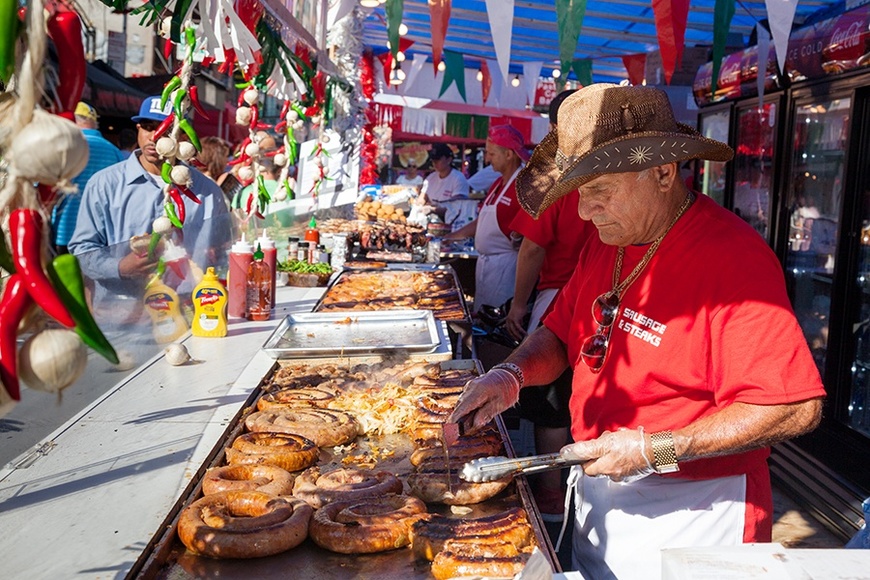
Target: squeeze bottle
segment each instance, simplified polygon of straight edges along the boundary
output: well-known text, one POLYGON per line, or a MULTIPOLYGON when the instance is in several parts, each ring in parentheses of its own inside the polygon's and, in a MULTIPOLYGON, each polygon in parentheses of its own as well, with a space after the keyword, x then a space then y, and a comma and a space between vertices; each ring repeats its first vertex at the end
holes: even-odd
POLYGON ((271 314, 271 298, 270 294, 271 276, 268 265, 264 261, 264 255, 259 245, 258 245, 248 269, 247 282, 247 295, 246 306, 248 319, 256 321, 268 320, 271 314))
POLYGON ((144 301, 145 307, 152 320, 152 329, 155 341, 162 344, 170 342, 182 336, 188 329, 187 322, 181 312, 179 297, 173 289, 162 282, 161 278, 165 269, 164 263, 160 260, 157 272, 145 289, 144 301))
POLYGON ((227 291, 218 279, 213 267, 209 267, 201 282, 195 288, 192 296, 194 307, 194 315, 191 329, 193 336, 210 337, 222 337, 227 335, 227 291))
POLYGON ((264 257, 263 261, 268 265, 271 271, 270 285, 271 307, 273 310, 275 307, 275 301, 277 265, 277 250, 275 241, 268 237, 265 227, 260 238, 256 239, 258 244, 262 250, 264 257))
POLYGON ((244 318, 246 314, 246 300, 248 267, 252 261, 253 248, 246 240, 242 233, 242 239, 234 243, 229 254, 229 267, 227 279, 228 303, 228 316, 244 318))
POLYGON ((312 242, 315 247, 319 243, 320 239, 320 235, 317 229, 316 220, 313 214, 308 224, 308 228, 304 234, 304 240, 312 242))

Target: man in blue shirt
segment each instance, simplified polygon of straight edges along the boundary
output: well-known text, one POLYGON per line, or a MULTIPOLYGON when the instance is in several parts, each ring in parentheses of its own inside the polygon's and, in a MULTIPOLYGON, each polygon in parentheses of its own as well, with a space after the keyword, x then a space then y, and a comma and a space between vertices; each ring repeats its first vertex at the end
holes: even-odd
MULTIPOLYGON (((155 270, 159 252, 149 253, 146 248, 153 221, 164 214, 164 183, 160 175, 163 160, 156 151, 154 132, 171 110, 171 104, 161 110, 159 95, 144 99, 138 115, 131 118, 137 125, 138 148, 125 160, 96 173, 89 181, 84 190, 74 233, 69 243, 69 251, 79 257, 84 273, 95 285, 93 296, 95 305, 101 300, 115 296, 141 298, 145 285, 155 270), (132 238, 145 240, 144 247, 133 249, 132 238)), ((186 218, 183 231, 174 229, 166 244, 186 253, 197 269, 225 262, 228 246, 231 240, 230 218, 221 189, 196 169, 190 168, 192 183, 190 188, 202 202, 198 205, 185 197, 186 218)), ((192 289, 198 280, 175 280, 180 292, 192 289)))
POLYGON ((90 178, 98 171, 123 160, 124 156, 118 148, 103 137, 98 128, 98 114, 93 107, 83 102, 78 102, 74 114, 76 125, 81 129, 89 148, 89 155, 87 164, 80 174, 70 181, 77 186, 77 192, 66 194, 55 207, 52 213, 52 222, 54 234, 54 243, 59 253, 66 253, 68 244, 75 228, 76 220, 81 198, 81 194, 90 178))

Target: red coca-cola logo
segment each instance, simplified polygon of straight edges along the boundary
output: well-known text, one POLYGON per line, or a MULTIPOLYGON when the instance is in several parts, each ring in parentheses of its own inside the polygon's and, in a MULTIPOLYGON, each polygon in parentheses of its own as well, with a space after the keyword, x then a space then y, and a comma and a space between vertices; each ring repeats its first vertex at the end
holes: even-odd
POLYGON ((856 60, 865 53, 863 38, 867 31, 867 27, 863 17, 856 20, 854 15, 847 15, 841 17, 837 22, 829 41, 822 52, 824 61, 843 60, 851 61, 856 60))

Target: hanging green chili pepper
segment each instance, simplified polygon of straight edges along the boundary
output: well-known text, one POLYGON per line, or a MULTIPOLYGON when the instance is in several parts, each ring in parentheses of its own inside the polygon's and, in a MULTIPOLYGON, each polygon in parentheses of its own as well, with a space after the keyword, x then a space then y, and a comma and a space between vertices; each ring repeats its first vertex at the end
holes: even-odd
POLYGON ((188 90, 188 95, 190 98, 191 103, 195 111, 200 115, 207 120, 209 119, 209 115, 207 114, 205 110, 202 106, 198 96, 198 87, 193 83, 188 90))
POLYGON ((161 177, 163 181, 167 184, 172 184, 171 173, 173 165, 165 161, 164 161, 161 167, 161 177))
POLYGON ((154 132, 152 137, 155 142, 167 132, 172 126, 174 122, 175 117, 175 113, 171 112, 160 124, 154 132))
POLYGON ((161 98, 160 105, 162 111, 165 107, 173 91, 181 86, 182 82, 179 76, 175 75, 165 85, 161 94, 161 98))
POLYGON ((71 328, 75 326, 75 322, 55 291, 43 268, 41 258, 42 254, 43 222, 39 212, 32 209, 15 209, 10 215, 9 227, 11 235, 13 259, 17 274, 21 276, 31 297, 44 311, 62 325, 71 328))
POLYGON ((14 273, 7 281, 0 304, 0 348, 0 379, 13 400, 20 401, 20 387, 17 370, 17 340, 18 326, 32 303, 31 299, 22 276, 14 273))
POLYGON ((271 197, 266 187, 264 175, 260 174, 257 181, 259 198, 261 202, 266 203, 271 202, 271 197))
POLYGON ((76 323, 75 330, 84 343, 113 364, 118 364, 119 361, 116 352, 95 321, 86 301, 84 280, 78 260, 73 254, 62 254, 57 256, 47 268, 49 276, 60 297, 72 315, 76 323))
POLYGON ((15 267, 11 253, 6 243, 5 236, 1 231, 0 234, 0 268, 10 274, 16 273, 15 267))
POLYGON ((197 38, 196 40, 195 28, 191 27, 187 27, 184 31, 185 37, 185 41, 188 46, 188 57, 191 61, 193 59, 194 51, 196 46, 197 38))
POLYGON ((177 186, 169 187, 169 193, 170 197, 174 203, 176 211, 177 220, 183 224, 186 218, 186 210, 182 196, 177 186))
POLYGON ((173 111, 176 117, 183 118, 184 115, 182 110, 183 100, 187 96, 187 92, 184 88, 179 88, 174 92, 173 97, 173 111))
POLYGON ((183 130, 190 140, 196 149, 201 152, 202 148, 199 138, 196 132, 190 123, 187 119, 181 119, 179 122, 179 127, 183 130))
POLYGON ((295 194, 294 190, 290 187, 289 180, 284 178, 283 183, 284 189, 287 194, 287 199, 291 201, 295 199, 295 194))
POLYGON ((166 215, 174 227, 181 229, 183 228, 183 224, 180 220, 176 213, 175 207, 172 202, 166 202, 164 205, 164 210, 166 215))
POLYGON ((15 58, 15 49, 20 28, 17 14, 18 6, 18 0, 0 0, 0 82, 6 85, 14 72, 15 58))
POLYGON ((59 100, 60 113, 67 113, 70 118, 82 95, 86 78, 86 62, 82 36, 81 20, 76 12, 66 11, 58 11, 48 17, 46 24, 48 33, 55 45, 58 61, 58 83, 55 90, 59 100))
POLYGON ((156 232, 152 232, 147 252, 148 259, 153 258, 155 251, 162 237, 160 233, 156 232))

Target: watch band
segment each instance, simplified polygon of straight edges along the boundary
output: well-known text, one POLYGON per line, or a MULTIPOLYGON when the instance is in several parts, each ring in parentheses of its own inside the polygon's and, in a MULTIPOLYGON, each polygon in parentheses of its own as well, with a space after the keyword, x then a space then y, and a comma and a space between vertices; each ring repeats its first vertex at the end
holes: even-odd
POLYGON ((517 364, 504 362, 503 363, 499 363, 493 366, 492 369, 502 369, 506 370, 515 376, 518 380, 520 389, 522 389, 524 385, 524 375, 522 370, 517 364))
POLYGON ((659 431, 661 432, 652 433, 650 437, 654 460, 654 468, 656 473, 663 474, 679 471, 679 467, 672 433, 671 431, 659 431))

